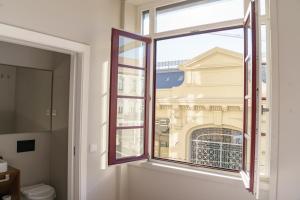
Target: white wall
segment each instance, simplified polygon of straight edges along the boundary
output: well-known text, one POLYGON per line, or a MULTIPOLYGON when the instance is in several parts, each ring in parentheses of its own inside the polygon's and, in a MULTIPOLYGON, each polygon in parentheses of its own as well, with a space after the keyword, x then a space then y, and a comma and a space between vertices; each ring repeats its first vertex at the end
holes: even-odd
POLYGON ((279 136, 279 149, 277 148, 279 158, 278 163, 278 181, 277 190, 278 200, 300 200, 300 192, 299 188, 300 182, 300 165, 299 146, 300 136, 299 132, 300 96, 300 81, 299 83, 300 67, 299 63, 300 31, 299 21, 300 17, 300 0, 278 0, 276 1, 271 1, 273 16, 278 18, 278 23, 273 21, 273 36, 278 36, 278 47, 273 45, 273 54, 278 49, 278 55, 273 56, 273 63, 278 63, 279 71, 278 69, 279 80, 275 80, 273 84, 275 85, 279 85, 279 136), (273 5, 278 2, 277 9, 273 5))
POLYGON ((90 75, 89 114, 89 123, 88 142, 98 144, 98 152, 92 154, 88 154, 88 192, 87 200, 115 200, 117 197, 116 190, 118 186, 116 168, 112 167, 108 169, 101 169, 101 156, 106 157, 105 147, 103 143, 107 136, 107 112, 102 110, 107 107, 108 92, 104 90, 108 88, 107 82, 110 54, 111 26, 119 27, 120 17, 120 0, 87 0, 89 1, 76 0, 72 1, 68 0, 53 0, 49 1, 31 0, 22 1, 16 0, 1 0, 0 13, 0 22, 17 26, 49 34, 72 40, 89 44, 92 48, 90 75), (107 84, 102 88, 103 83, 107 84))
POLYGON ((138 27, 138 22, 139 20, 137 19, 138 13, 137 7, 136 5, 125 2, 124 4, 124 8, 122 25, 126 31, 137 32, 137 33, 139 32, 138 27))
POLYGON ((241 180, 232 180, 222 177, 211 177, 211 175, 195 175, 192 173, 185 172, 186 174, 176 171, 179 169, 160 169, 157 166, 147 167, 139 165, 129 165, 128 170, 129 200, 184 200, 182 199, 190 200, 241 200, 254 200, 250 194, 244 187, 241 180))

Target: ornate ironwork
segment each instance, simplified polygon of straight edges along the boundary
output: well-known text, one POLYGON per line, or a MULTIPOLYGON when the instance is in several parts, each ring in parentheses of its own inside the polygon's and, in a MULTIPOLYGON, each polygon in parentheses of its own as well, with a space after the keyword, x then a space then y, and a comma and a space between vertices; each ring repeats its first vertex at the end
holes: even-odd
POLYGON ((235 170, 240 170, 242 166, 242 144, 241 137, 242 135, 240 131, 233 130, 229 129, 215 128, 206 128, 204 129, 198 129, 192 133, 191 150, 191 162, 197 164, 213 167, 235 170))

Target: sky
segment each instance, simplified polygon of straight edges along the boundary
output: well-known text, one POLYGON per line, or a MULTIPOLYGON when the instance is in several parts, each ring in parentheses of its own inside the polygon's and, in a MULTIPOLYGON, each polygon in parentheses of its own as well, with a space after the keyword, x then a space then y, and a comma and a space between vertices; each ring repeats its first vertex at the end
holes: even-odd
POLYGON ((224 21, 243 18, 244 12, 244 5, 243 0, 210 0, 206 1, 200 1, 196 3, 190 4, 190 6, 181 6, 177 8, 179 9, 173 8, 167 9, 157 11, 157 32, 159 32, 194 26, 207 24, 224 21))
POLYGON ((244 44, 243 37, 243 29, 233 29, 235 30, 230 30, 211 33, 201 34, 171 39, 158 41, 157 44, 157 62, 179 60, 184 60, 193 58, 215 47, 225 48, 236 52, 243 53, 243 48, 244 44))

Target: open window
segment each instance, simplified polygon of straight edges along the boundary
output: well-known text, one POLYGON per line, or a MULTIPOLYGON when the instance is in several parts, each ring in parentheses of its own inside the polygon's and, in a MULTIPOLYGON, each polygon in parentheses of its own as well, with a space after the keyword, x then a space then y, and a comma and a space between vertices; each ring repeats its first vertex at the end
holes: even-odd
MULTIPOLYGON (((190 29, 184 26, 162 29, 150 34, 154 40, 154 62, 153 70, 150 70, 150 38, 114 29, 112 35, 111 79, 109 141, 109 165, 141 160, 148 157, 148 146, 152 151, 151 159, 198 167, 204 167, 235 172, 241 172, 246 187, 250 192, 255 193, 257 173, 257 129, 258 91, 257 76, 258 72, 256 46, 256 30, 255 2, 251 1, 250 5, 245 17, 244 24, 239 12, 226 21, 220 23, 221 17, 213 21, 190 25, 200 29, 190 29), (150 118, 149 107, 151 92, 152 94, 152 123, 148 124, 150 118), (148 131, 152 126, 152 144, 148 144, 148 131), (150 82, 153 82, 153 92, 149 90, 150 82), (165 51, 165 56, 157 56, 161 51, 165 51), (227 95, 234 90, 234 96, 227 95), (241 20, 233 21, 240 16, 241 20), (222 103, 219 99, 226 99, 222 103), (186 128, 186 124, 193 124, 186 128)), ((198 9, 209 6, 213 7, 236 1, 207 1, 191 5, 179 4, 158 8, 156 22, 173 13, 177 14, 196 5, 198 9)), ((150 30, 155 29, 155 23, 149 22, 149 10, 141 13, 147 27, 152 24, 150 30)), ((227 4, 237 11, 236 4, 227 4)), ((146 26, 142 26, 143 31, 146 26)))
POLYGON ((258 86, 257 82, 258 78, 257 76, 258 72, 257 62, 256 27, 256 19, 255 2, 251 1, 246 14, 244 21, 244 117, 243 126, 244 124, 243 133, 243 169, 241 173, 246 187, 250 192, 254 193, 257 182, 256 180, 259 173, 257 173, 258 161, 256 158, 258 145, 257 146, 258 140, 258 126, 257 122, 258 116, 258 86))
POLYGON ((151 39, 119 30, 113 28, 112 33, 111 68, 110 91, 110 103, 109 146, 109 158, 108 160, 110 165, 139 160, 148 158, 148 136, 149 84, 150 43, 151 39))

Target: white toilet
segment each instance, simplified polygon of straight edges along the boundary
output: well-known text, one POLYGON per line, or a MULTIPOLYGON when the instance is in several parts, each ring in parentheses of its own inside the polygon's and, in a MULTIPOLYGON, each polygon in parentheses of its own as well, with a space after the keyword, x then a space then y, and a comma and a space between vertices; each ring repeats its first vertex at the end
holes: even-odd
POLYGON ((21 200, 54 200, 56 197, 56 193, 54 188, 48 185, 44 184, 39 184, 31 186, 21 188, 22 197, 23 199, 21 200))

